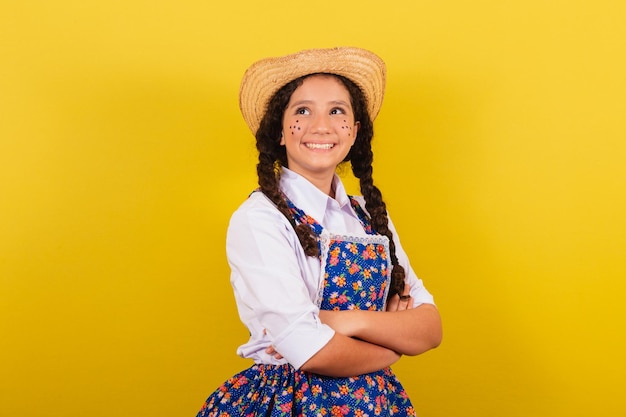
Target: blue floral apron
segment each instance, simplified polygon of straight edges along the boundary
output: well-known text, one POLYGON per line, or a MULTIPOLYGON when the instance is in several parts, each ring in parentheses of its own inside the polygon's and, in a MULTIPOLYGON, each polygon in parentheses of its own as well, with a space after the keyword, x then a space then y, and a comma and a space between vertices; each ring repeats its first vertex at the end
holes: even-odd
MULTIPOLYGON (((342 378, 330 377, 297 370, 288 364, 280 365, 256 364, 225 381, 205 402, 197 417, 312 416, 416 416, 415 411, 404 389, 390 368, 352 377, 342 378)), ((323 269, 317 303, 320 309, 331 310, 361 309, 365 310, 384 311, 389 284, 390 274, 388 239, 373 232, 367 215, 354 199, 350 198, 353 208, 357 214, 368 236, 333 235, 322 228, 320 224, 288 201, 289 207, 296 222, 309 224, 317 235, 323 269)))

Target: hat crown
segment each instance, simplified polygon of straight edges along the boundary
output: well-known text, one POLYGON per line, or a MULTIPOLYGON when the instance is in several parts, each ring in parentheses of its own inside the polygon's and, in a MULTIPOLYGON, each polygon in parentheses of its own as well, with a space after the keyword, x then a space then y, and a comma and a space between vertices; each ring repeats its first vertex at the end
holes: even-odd
POLYGON ((245 73, 241 83, 239 101, 240 107, 243 117, 253 134, 258 130, 261 121, 267 110, 269 102, 279 89, 293 80, 304 76, 319 73, 326 73, 339 75, 351 80, 362 90, 367 102, 367 109, 372 121, 378 115, 383 100, 386 78, 386 68, 382 59, 375 54, 365 49, 353 47, 337 47, 326 49, 309 49, 285 56, 266 58, 258 61, 251 65, 245 73))

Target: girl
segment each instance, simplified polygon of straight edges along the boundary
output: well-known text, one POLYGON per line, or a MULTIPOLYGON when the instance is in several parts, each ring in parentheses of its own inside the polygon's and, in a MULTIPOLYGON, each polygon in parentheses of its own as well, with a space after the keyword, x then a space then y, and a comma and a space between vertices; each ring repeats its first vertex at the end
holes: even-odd
POLYGON ((381 193, 372 180, 372 123, 382 104, 385 82, 385 65, 377 55, 359 48, 312 49, 283 57, 260 60, 247 70, 240 89, 240 107, 245 120, 255 136, 259 157, 257 168, 259 186, 232 216, 227 235, 227 256, 232 271, 231 281, 241 319, 250 331, 250 340, 238 349, 239 356, 254 359, 254 365, 229 379, 209 397, 197 416, 317 416, 416 415, 412 404, 390 368, 402 355, 416 355, 438 346, 441 340, 441 323, 433 299, 412 270, 388 215, 381 193), (364 197, 348 196, 336 172, 338 165, 349 161, 364 197))

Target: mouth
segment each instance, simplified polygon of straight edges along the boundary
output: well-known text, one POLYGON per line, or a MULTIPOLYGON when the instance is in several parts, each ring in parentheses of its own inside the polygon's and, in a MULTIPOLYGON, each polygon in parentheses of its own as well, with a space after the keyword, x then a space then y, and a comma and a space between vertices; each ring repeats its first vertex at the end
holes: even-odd
POLYGON ((331 149, 336 145, 332 143, 305 143, 305 146, 310 149, 314 149, 327 150, 331 149))

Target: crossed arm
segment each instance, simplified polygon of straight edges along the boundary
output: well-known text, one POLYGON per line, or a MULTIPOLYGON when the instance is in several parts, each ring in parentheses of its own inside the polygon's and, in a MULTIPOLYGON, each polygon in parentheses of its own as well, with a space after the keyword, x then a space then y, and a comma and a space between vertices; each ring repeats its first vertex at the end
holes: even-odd
MULTIPOLYGON (((335 335, 326 345, 301 366, 302 370, 335 377, 345 377, 372 372, 394 364, 403 355, 417 355, 436 347, 440 344, 442 336, 441 320, 438 311, 434 305, 422 304, 414 309, 411 297, 405 301, 396 295, 388 301, 387 311, 381 312, 358 310, 330 311, 320 311, 320 320, 335 330, 335 335)), ((281 355, 270 346, 266 352, 279 356, 281 355)))

